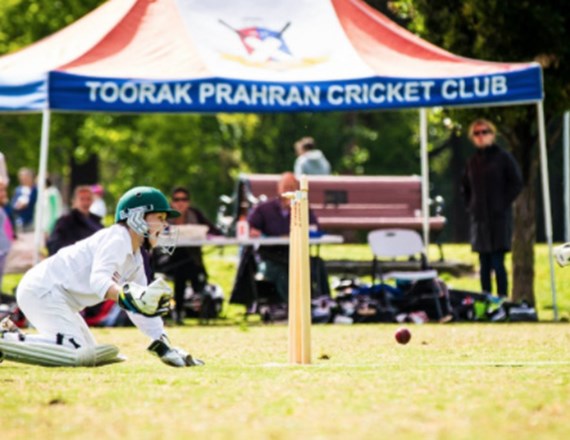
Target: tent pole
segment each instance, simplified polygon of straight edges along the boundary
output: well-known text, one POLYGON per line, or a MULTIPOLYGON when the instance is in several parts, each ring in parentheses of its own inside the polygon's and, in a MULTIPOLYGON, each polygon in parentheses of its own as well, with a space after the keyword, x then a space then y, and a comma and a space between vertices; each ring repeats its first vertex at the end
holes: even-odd
POLYGON ((543 203, 545 227, 545 232, 548 245, 548 254, 550 270, 550 277, 552 297, 552 303, 554 319, 556 322, 558 319, 555 278, 554 271, 553 246, 551 207, 549 187, 549 181, 547 157, 545 129, 544 113, 542 100, 537 104, 538 116, 539 137, 540 155, 541 171, 543 198, 543 203))
POLYGON ((427 108, 420 108, 420 130, 421 152, 421 161, 422 195, 422 218, 423 234, 426 258, 429 260, 429 203, 429 174, 428 151, 428 131, 427 108))
POLYGON ((562 162, 564 169, 564 241, 570 241, 570 111, 564 111, 564 135, 562 144, 563 158, 562 162))
POLYGON ((51 114, 49 109, 44 109, 42 115, 42 123, 40 147, 40 158, 37 184, 38 194, 37 196, 34 229, 34 264, 39 263, 44 240, 43 236, 44 232, 43 223, 44 225, 44 205, 43 201, 45 196, 45 187, 47 172, 47 165, 49 145, 49 140, 50 118, 51 114))

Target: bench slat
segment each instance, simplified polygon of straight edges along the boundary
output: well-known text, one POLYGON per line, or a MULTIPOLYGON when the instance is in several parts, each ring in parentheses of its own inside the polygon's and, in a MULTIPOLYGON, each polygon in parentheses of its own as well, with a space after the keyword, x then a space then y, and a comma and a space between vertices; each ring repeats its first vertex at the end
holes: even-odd
MULTIPOLYGON (((365 229, 388 228, 399 228, 421 230, 423 226, 422 218, 404 218, 372 217, 325 217, 319 219, 319 223, 323 229, 365 229)), ((445 217, 431 217, 429 220, 429 226, 431 230, 442 230, 445 224, 445 217)))
POLYGON ((407 209, 393 209, 389 210, 385 209, 347 209, 343 210, 331 209, 317 209, 311 211, 319 218, 324 218, 341 217, 345 218, 354 217, 394 217, 417 218, 422 218, 416 215, 412 212, 407 209))
MULTIPOLYGON (((419 176, 308 176, 310 206, 319 220, 322 229, 371 229, 396 227, 422 230, 423 218, 417 214, 421 211, 421 180, 419 176)), ((282 176, 275 174, 245 174, 239 177, 244 182, 255 197, 264 195, 269 199, 277 196, 277 183, 282 176)), ((431 230, 438 231, 444 227, 446 221, 445 217, 439 216, 429 218, 429 226, 431 230)))

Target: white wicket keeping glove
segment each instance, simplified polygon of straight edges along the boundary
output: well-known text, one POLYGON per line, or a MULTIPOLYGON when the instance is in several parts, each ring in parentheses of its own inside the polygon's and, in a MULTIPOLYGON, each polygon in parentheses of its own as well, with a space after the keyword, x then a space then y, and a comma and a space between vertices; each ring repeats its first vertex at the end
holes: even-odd
POLYGON ((565 244, 558 246, 553 250, 555 258, 558 264, 562 267, 567 266, 570 262, 570 243, 565 243, 565 244))
POLYGON ((200 366, 205 365, 203 361, 194 358, 189 354, 180 348, 172 347, 168 338, 166 335, 162 335, 161 338, 153 341, 148 348, 149 351, 160 358, 162 362, 170 366, 177 367, 187 367, 200 366))
POLYGON ((141 314, 150 317, 159 316, 169 311, 170 301, 173 295, 172 288, 162 279, 157 279, 147 286, 142 286, 135 283, 127 283, 122 286, 122 290, 119 294, 118 301, 119 306, 128 311, 141 314))

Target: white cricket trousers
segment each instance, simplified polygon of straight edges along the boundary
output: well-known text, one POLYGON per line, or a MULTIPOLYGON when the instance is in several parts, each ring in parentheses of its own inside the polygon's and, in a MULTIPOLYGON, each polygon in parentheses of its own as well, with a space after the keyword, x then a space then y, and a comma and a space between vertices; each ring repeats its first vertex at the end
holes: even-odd
POLYGON ((23 279, 17 289, 16 296, 18 305, 28 320, 39 333, 37 337, 31 336, 32 340, 50 343, 57 343, 74 348, 90 346, 95 346, 96 342, 85 321, 78 311, 73 310, 71 306, 65 301, 65 294, 55 287, 47 291, 40 291, 23 279))

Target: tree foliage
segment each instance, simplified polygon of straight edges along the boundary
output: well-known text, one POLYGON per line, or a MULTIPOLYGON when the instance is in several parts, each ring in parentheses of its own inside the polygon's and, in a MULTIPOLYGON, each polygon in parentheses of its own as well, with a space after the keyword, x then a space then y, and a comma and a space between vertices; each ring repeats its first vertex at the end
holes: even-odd
POLYGON ((0 54, 8 53, 26 46, 59 30, 68 25, 105 2, 105 0, 57 0, 49 1, 27 0, 3 0, 0 6, 0 54))

